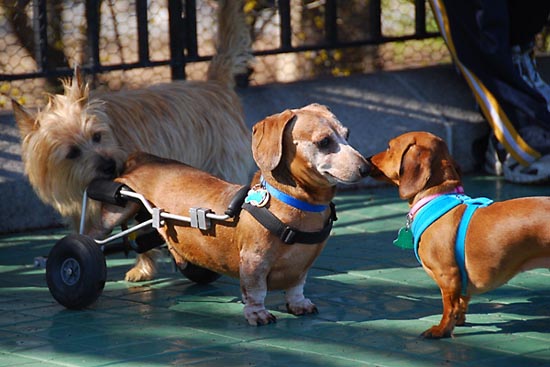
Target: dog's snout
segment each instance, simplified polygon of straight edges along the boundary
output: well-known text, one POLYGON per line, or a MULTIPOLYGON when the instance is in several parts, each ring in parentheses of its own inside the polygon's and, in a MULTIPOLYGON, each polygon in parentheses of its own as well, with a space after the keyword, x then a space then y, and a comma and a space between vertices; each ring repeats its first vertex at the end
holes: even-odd
POLYGON ((116 177, 117 173, 117 168, 116 161, 112 158, 106 158, 102 157, 99 166, 99 170, 105 175, 112 178, 116 177))
POLYGON ((359 171, 361 175, 361 177, 366 177, 370 174, 371 170, 371 164, 369 160, 367 158, 361 166, 360 165, 359 171))

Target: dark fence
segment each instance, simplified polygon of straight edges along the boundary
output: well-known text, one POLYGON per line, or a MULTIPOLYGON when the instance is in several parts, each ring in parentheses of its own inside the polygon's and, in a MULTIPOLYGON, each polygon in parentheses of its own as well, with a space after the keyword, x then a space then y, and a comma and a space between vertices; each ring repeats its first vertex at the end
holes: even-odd
MULTIPOLYGON (((85 71, 92 74, 102 73, 115 70, 125 70, 169 65, 173 79, 185 78, 185 64, 209 60, 211 55, 201 55, 198 49, 196 0, 168 1, 169 37, 170 57, 162 60, 151 60, 149 51, 148 12, 148 0, 135 0, 135 12, 137 20, 137 30, 138 60, 133 62, 120 63, 105 65, 100 61, 100 8, 101 0, 85 0, 86 41, 88 58, 82 67, 85 71)), ((368 17, 365 21, 368 37, 356 40, 346 40, 339 36, 339 8, 349 6, 349 0, 324 0, 324 29, 319 30, 324 34, 318 43, 305 45, 294 45, 292 39, 291 0, 279 0, 270 4, 279 18, 279 46, 255 51, 255 55, 259 56, 308 51, 347 48, 369 45, 376 45, 391 42, 423 39, 438 36, 437 32, 426 30, 426 2, 422 0, 414 0, 414 32, 396 36, 387 36, 383 34, 381 20, 382 9, 381 0, 371 0, 366 2, 368 9, 368 17)), ((35 41, 34 56, 37 66, 37 71, 18 73, 4 72, 0 74, 0 81, 9 81, 33 78, 49 78, 70 75, 71 71, 68 65, 60 65, 52 61, 48 31, 49 29, 48 20, 53 15, 48 13, 47 0, 32 0, 32 29, 35 41)))
MULTIPOLYGON (((176 79, 203 79, 208 62, 215 51, 216 16, 217 0, 2 0, 0 4, 0 110, 11 108, 10 98, 28 106, 36 106, 45 103, 48 93, 60 92, 59 77, 71 76, 73 64, 78 63, 94 88, 116 90, 125 87, 131 88, 176 79)), ((290 81, 329 75, 347 75, 375 70, 425 65, 449 61, 449 55, 438 30, 427 0, 241 0, 253 40, 253 51, 256 57, 251 77, 240 80, 240 85, 290 81)))

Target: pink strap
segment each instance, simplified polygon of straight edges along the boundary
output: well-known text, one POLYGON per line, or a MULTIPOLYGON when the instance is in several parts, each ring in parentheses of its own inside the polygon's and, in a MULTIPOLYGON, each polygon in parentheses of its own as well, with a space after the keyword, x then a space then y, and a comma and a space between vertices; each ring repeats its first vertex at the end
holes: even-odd
POLYGON ((425 205, 430 201, 442 195, 451 194, 463 194, 464 190, 462 186, 458 186, 452 191, 447 193, 443 193, 431 195, 423 198, 416 203, 410 210, 408 216, 411 220, 418 211, 425 205))

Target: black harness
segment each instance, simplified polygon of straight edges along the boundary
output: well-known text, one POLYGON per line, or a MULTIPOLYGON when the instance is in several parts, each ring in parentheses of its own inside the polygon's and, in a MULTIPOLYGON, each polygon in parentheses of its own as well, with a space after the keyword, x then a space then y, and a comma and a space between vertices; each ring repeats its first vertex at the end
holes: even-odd
POLYGON ((243 203, 242 208, 247 211, 261 224, 272 233, 276 235, 286 244, 302 243, 305 244, 316 244, 322 242, 327 239, 333 226, 333 222, 337 220, 335 205, 331 201, 330 206, 331 213, 327 223, 320 231, 310 232, 300 231, 285 224, 265 207, 260 207, 254 206, 248 203, 243 203))
POLYGON ((302 243, 303 244, 317 244, 326 240, 330 234, 334 223, 337 219, 335 206, 332 201, 329 205, 331 212, 327 222, 321 230, 312 232, 301 231, 285 224, 264 206, 259 207, 245 202, 245 197, 250 187, 244 185, 235 195, 229 204, 228 209, 225 213, 233 217, 239 215, 241 208, 248 212, 264 227, 279 238, 286 244, 302 243))

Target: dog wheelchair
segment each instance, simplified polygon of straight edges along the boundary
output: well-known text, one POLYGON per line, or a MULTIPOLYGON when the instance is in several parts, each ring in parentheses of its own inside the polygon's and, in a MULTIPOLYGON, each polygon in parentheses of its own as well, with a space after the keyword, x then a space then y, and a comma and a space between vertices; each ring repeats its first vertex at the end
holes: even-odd
MULTIPOLYGON (((93 180, 84 193, 81 220, 81 230, 79 234, 70 234, 59 240, 50 251, 46 264, 46 281, 51 294, 56 301, 68 309, 82 309, 94 303, 103 291, 107 276, 106 256, 112 254, 133 251, 141 253, 164 246, 164 241, 156 230, 165 225, 165 219, 188 223, 192 227, 206 230, 210 228, 212 220, 222 221, 230 219, 238 215, 249 187, 244 185, 233 198, 224 214, 216 214, 207 208, 191 208, 188 216, 175 215, 154 207, 140 194, 133 191, 125 185, 107 180, 93 180), (87 200, 91 199, 120 206, 124 206, 128 200, 140 203, 141 209, 135 219, 137 224, 101 240, 94 239, 82 233, 85 219, 87 200), (135 236, 134 240, 128 241, 129 235, 135 236), (147 232, 142 231, 147 228, 151 230, 147 232)), ((187 262, 186 266, 178 270, 190 280, 199 284, 208 284, 218 279, 221 275, 208 269, 187 262)))

